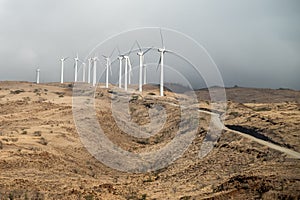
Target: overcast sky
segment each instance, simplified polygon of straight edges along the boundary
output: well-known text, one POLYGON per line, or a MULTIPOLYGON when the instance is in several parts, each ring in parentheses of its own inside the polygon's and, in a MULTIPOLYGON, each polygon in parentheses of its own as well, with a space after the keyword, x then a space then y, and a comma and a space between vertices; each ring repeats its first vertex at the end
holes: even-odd
MULTIPOLYGON (((74 57, 77 51, 80 55, 85 55, 97 44, 110 36, 126 30, 141 27, 164 27, 174 29, 189 35, 205 47, 219 68, 226 86, 238 85, 248 87, 287 88, 300 89, 300 1, 296 0, 253 0, 243 1, 237 0, 219 1, 209 0, 205 1, 197 0, 109 0, 105 1, 97 0, 0 0, 0 80, 19 80, 34 81, 37 65, 41 68, 41 81, 59 81, 59 57, 66 56, 74 57)), ((74 61, 66 63, 66 70, 71 70, 74 61)), ((71 76, 65 78, 71 80, 71 76)))

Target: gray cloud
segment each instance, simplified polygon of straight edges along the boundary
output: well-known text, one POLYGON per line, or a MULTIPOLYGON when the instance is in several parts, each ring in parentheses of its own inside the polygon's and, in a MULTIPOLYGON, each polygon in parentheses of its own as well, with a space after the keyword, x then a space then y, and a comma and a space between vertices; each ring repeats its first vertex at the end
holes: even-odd
MULTIPOLYGON (((36 66, 41 68, 41 77, 43 81, 59 81, 59 58, 63 56, 75 56, 76 52, 83 56, 87 54, 91 48, 108 37, 122 31, 143 26, 167 27, 183 32, 192 37, 206 48, 218 66, 222 74, 226 86, 238 85, 252 87, 269 87, 274 88, 285 87, 300 89, 300 81, 299 77, 300 71, 300 29, 299 25, 300 17, 300 3, 296 0, 283 1, 275 0, 267 0, 263 1, 257 0, 246 1, 230 0, 225 2, 190 0, 186 1, 174 0, 166 0, 162 1, 156 0, 147 1, 133 0, 115 0, 105 1, 89 0, 83 1, 59 0, 29 0, 25 1, 19 0, 0 0, 0 57, 1 61, 0 68, 0 80, 23 80, 34 81, 36 66)), ((66 78, 71 81, 73 64, 70 60, 66 65, 70 75, 66 78)))

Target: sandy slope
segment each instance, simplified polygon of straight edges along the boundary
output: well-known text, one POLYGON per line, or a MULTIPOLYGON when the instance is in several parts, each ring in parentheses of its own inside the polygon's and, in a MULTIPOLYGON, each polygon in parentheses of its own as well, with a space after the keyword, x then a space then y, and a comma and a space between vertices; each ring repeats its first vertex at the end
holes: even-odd
MULTIPOLYGON (((296 199, 300 197, 300 169, 300 161, 256 142, 231 131, 225 130, 211 153, 202 160, 197 157, 201 143, 205 135, 210 118, 209 114, 200 115, 199 131, 195 140, 182 157, 166 168, 155 172, 140 174, 135 174, 116 171, 104 165, 91 156, 83 146, 76 131, 72 116, 72 89, 70 84, 61 85, 57 84, 38 85, 22 82, 0 82, 0 89, 0 199, 6 199, 10 197, 17 199, 154 199, 198 199, 213 198, 226 199, 230 198, 239 199, 252 199, 256 198, 277 199, 290 197, 296 199)), ((279 146, 299 152, 299 105, 297 100, 300 92, 284 90, 284 96, 278 90, 273 90, 264 97, 260 96, 260 90, 235 89, 229 89, 228 93, 233 94, 238 90, 239 100, 233 98, 229 103, 225 125, 239 125, 248 130, 256 131, 265 135, 279 146), (248 95, 261 101, 259 102, 244 102, 248 95), (265 100, 274 99, 271 95, 276 95, 276 102, 269 103, 265 100)), ((139 140, 124 133, 116 126, 110 111, 110 93, 104 89, 98 89, 96 97, 99 121, 110 139, 116 144, 129 151, 141 152, 160 148, 172 140, 179 113, 175 106, 167 105, 168 118, 165 126, 157 135, 146 140, 139 140)), ((148 123, 148 119, 142 110, 146 111, 149 104, 164 104, 165 99, 160 100, 151 95, 146 95, 152 92, 157 93, 157 89, 149 87, 144 95, 148 97, 131 102, 133 119, 138 123, 148 123)), ((209 109, 209 102, 205 99, 199 103, 200 107, 209 109)), ((176 101, 169 92, 169 100, 176 104, 176 101)), ((205 97, 205 91, 199 91, 199 97, 205 97)))

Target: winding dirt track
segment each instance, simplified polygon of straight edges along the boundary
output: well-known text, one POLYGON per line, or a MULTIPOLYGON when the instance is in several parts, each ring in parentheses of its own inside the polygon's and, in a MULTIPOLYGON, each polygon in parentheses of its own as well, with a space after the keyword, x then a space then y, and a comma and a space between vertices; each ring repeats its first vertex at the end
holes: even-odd
POLYGON ((283 147, 280 146, 263 140, 247 134, 237 131, 230 129, 226 127, 226 128, 223 129, 228 131, 236 133, 240 135, 256 142, 263 145, 268 146, 268 147, 281 152, 286 154, 291 158, 300 159, 300 153, 287 148, 283 147))
MULTIPOLYGON (((220 118, 220 115, 216 113, 207 111, 205 110, 199 110, 201 109, 197 110, 202 113, 208 114, 213 116, 214 118, 214 120, 212 120, 215 124, 216 125, 221 129, 238 134, 242 136, 258 143, 262 145, 266 146, 270 148, 281 152, 287 155, 288 157, 296 159, 300 159, 300 153, 295 151, 266 141, 250 135, 242 132, 230 129, 226 127, 225 127, 220 118)), ((179 106, 179 105, 171 103, 166 103, 172 106, 179 106)))

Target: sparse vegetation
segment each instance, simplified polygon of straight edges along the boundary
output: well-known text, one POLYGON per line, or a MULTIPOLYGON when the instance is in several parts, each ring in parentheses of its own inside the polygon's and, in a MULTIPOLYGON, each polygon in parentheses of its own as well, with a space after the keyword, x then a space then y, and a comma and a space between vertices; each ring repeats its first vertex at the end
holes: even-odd
POLYGON ((231 112, 228 114, 233 116, 236 117, 237 117, 241 115, 237 112, 231 112))
POLYGON ((41 134, 42 136, 41 131, 36 131, 32 134, 35 136, 41 136, 41 134))
MULTIPOLYGON (((207 114, 194 116, 188 113, 187 117, 183 116, 184 122, 189 118, 193 120, 183 124, 184 130, 179 137, 186 137, 189 129, 199 123, 198 133, 183 155, 166 167, 151 173, 124 173, 106 166, 89 154, 76 133, 76 127, 72 119, 72 113, 71 98, 59 98, 55 92, 63 92, 65 97, 71 93, 71 89, 67 88, 67 84, 31 84, 20 84, 19 89, 24 89, 27 93, 19 95, 9 95, 10 90, 15 90, 19 87, 2 86, 0 81, 0 87, 9 89, 0 91, 0 95, 5 94, 5 98, 0 99, 0 117, 2 121, 0 135, 0 164, 1 168, 0 187, 0 196, 4 199, 23 199, 127 199, 135 200, 155 199, 180 199, 184 200, 212 198, 219 199, 245 199, 245 195, 250 198, 273 199, 297 199, 299 181, 295 175, 298 160, 289 158, 283 154, 233 132, 224 130, 214 149, 202 160, 197 157, 210 123, 211 116, 207 114), (42 99, 31 92, 37 87, 41 87, 36 92, 42 92, 42 99), (50 95, 44 97, 45 91, 50 95), (196 118, 200 118, 201 122, 197 122, 196 118)), ((97 112, 99 121, 107 137, 115 145, 127 151, 135 153, 143 153, 154 152, 166 147, 175 138, 182 112, 174 106, 170 106, 161 101, 175 102, 186 98, 181 94, 176 98, 167 93, 168 98, 158 98, 158 90, 145 88, 142 97, 132 101, 128 107, 133 107, 131 115, 132 122, 136 123, 147 124, 151 114, 151 122, 158 122, 163 120, 159 113, 151 113, 149 108, 160 109, 159 104, 165 109, 167 116, 166 122, 160 127, 160 131, 146 139, 132 137, 115 124, 110 111, 111 95, 107 95, 107 89, 97 87, 96 94, 103 94, 103 98, 96 98, 95 103, 100 106, 97 112), (147 95, 152 91, 155 96, 147 95)), ((233 100, 228 103, 228 110, 224 125, 238 125, 258 131, 284 147, 300 152, 298 139, 299 111, 299 102, 292 102, 290 96, 300 92, 285 90, 271 90, 284 95, 287 100, 287 104, 281 99, 281 103, 275 104, 263 101, 271 99, 269 93, 262 97, 257 98, 257 103, 253 103, 257 90, 253 93, 243 92, 244 88, 235 89, 229 88, 240 94, 236 95, 228 95, 228 98, 238 98, 238 102, 233 100), (271 108, 270 112, 259 112, 254 109, 263 107, 271 108)), ((209 97, 204 89, 199 94, 201 108, 206 111, 211 112, 209 105, 209 97)), ((154 126, 143 126, 140 130, 151 133, 154 126)), ((160 160, 154 163, 159 165, 166 160, 158 154, 160 160)), ((122 165, 127 163, 120 162, 116 164, 122 165)), ((175 142, 174 148, 180 143, 175 142)))
POLYGON ((141 200, 146 200, 147 196, 147 194, 142 194, 142 195, 140 199, 141 200))
POLYGON ((59 98, 60 98, 64 97, 65 93, 66 92, 55 92, 55 94, 57 94, 59 98))
POLYGON ((191 196, 184 196, 179 199, 181 200, 190 200, 191 198, 191 196))
POLYGON ((48 144, 47 140, 43 137, 42 137, 39 142, 39 143, 43 145, 47 145, 48 144))
POLYGON ((91 194, 90 194, 88 196, 87 194, 84 198, 86 199, 84 200, 93 200, 94 198, 95 197, 91 194))
POLYGON ((265 107, 257 107, 259 108, 254 108, 253 110, 258 112, 263 111, 271 111, 272 109, 273 108, 265 107))
POLYGON ((9 92, 12 94, 19 94, 25 92, 23 89, 18 89, 20 90, 13 90, 9 92))

